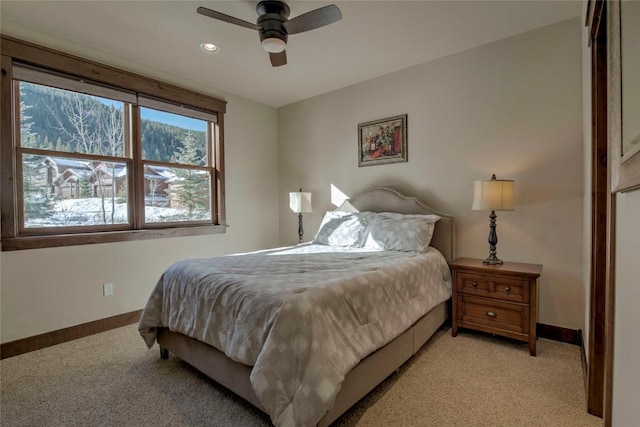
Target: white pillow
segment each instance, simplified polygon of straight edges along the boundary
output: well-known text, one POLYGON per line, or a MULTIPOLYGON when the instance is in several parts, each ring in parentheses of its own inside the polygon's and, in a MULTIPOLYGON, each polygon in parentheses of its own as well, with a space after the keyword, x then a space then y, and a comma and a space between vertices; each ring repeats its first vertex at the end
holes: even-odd
POLYGON ((334 246, 343 246, 360 247, 363 245, 368 225, 376 215, 372 212, 360 212, 354 213, 339 211, 328 211, 325 215, 314 239, 312 243, 334 246))
POLYGON ((410 251, 425 252, 429 246, 432 237, 436 222, 441 218, 436 215, 418 215, 410 214, 406 215, 394 213, 378 213, 370 225, 367 234, 364 246, 366 248, 381 250, 410 251))

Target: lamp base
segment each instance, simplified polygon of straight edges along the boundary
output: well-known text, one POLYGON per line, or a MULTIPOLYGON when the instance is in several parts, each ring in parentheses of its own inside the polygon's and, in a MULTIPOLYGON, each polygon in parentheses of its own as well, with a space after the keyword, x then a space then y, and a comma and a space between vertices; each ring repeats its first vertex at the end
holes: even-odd
POLYGON ((484 265, 502 265, 503 263, 503 261, 499 259, 493 254, 491 254, 488 258, 482 261, 484 265))
POLYGON ((503 261, 497 258, 496 253, 496 247, 498 240, 496 230, 496 217, 495 211, 492 210, 490 216, 490 231, 489 235, 488 240, 490 251, 489 257, 487 259, 483 260, 483 264, 488 265, 502 265, 503 261))
POLYGON ((298 228, 299 244, 303 242, 304 229, 303 231, 303 217, 302 213, 299 213, 298 217, 299 221, 298 228))

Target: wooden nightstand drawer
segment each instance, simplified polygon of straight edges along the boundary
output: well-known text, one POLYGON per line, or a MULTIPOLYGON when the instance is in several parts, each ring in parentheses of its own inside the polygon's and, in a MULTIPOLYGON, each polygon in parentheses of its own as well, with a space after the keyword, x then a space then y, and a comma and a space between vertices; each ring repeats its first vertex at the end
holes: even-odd
POLYGON ((526 281, 518 279, 505 277, 494 275, 484 275, 464 272, 460 274, 460 278, 457 282, 457 292, 471 295, 484 296, 507 301, 529 303, 529 288, 526 281))
POLYGON ((466 322, 500 329, 517 333, 528 334, 529 314, 528 306, 465 295, 460 295, 458 298, 458 320, 462 322, 466 322))

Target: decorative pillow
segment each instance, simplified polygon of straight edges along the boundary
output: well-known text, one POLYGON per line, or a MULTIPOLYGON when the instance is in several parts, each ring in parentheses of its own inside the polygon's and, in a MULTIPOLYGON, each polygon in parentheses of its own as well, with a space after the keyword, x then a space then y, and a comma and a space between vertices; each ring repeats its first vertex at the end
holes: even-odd
POLYGON ((436 215, 406 215, 394 213, 378 213, 369 227, 364 247, 372 249, 384 250, 407 251, 425 252, 429 246, 432 237, 436 222, 441 218, 436 215))
POLYGON ((354 213, 338 211, 328 211, 325 215, 317 233, 312 243, 334 246, 345 246, 362 247, 366 235, 367 227, 376 214, 372 212, 360 212, 354 213))

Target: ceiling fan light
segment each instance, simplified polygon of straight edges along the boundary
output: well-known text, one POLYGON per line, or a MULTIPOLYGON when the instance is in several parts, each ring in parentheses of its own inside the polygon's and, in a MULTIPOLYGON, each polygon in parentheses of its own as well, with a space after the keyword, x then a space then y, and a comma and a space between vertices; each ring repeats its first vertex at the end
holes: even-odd
POLYGON ((279 53, 285 50, 286 44, 283 40, 273 37, 269 37, 271 38, 266 38, 261 42, 262 46, 267 52, 274 53, 279 53))

